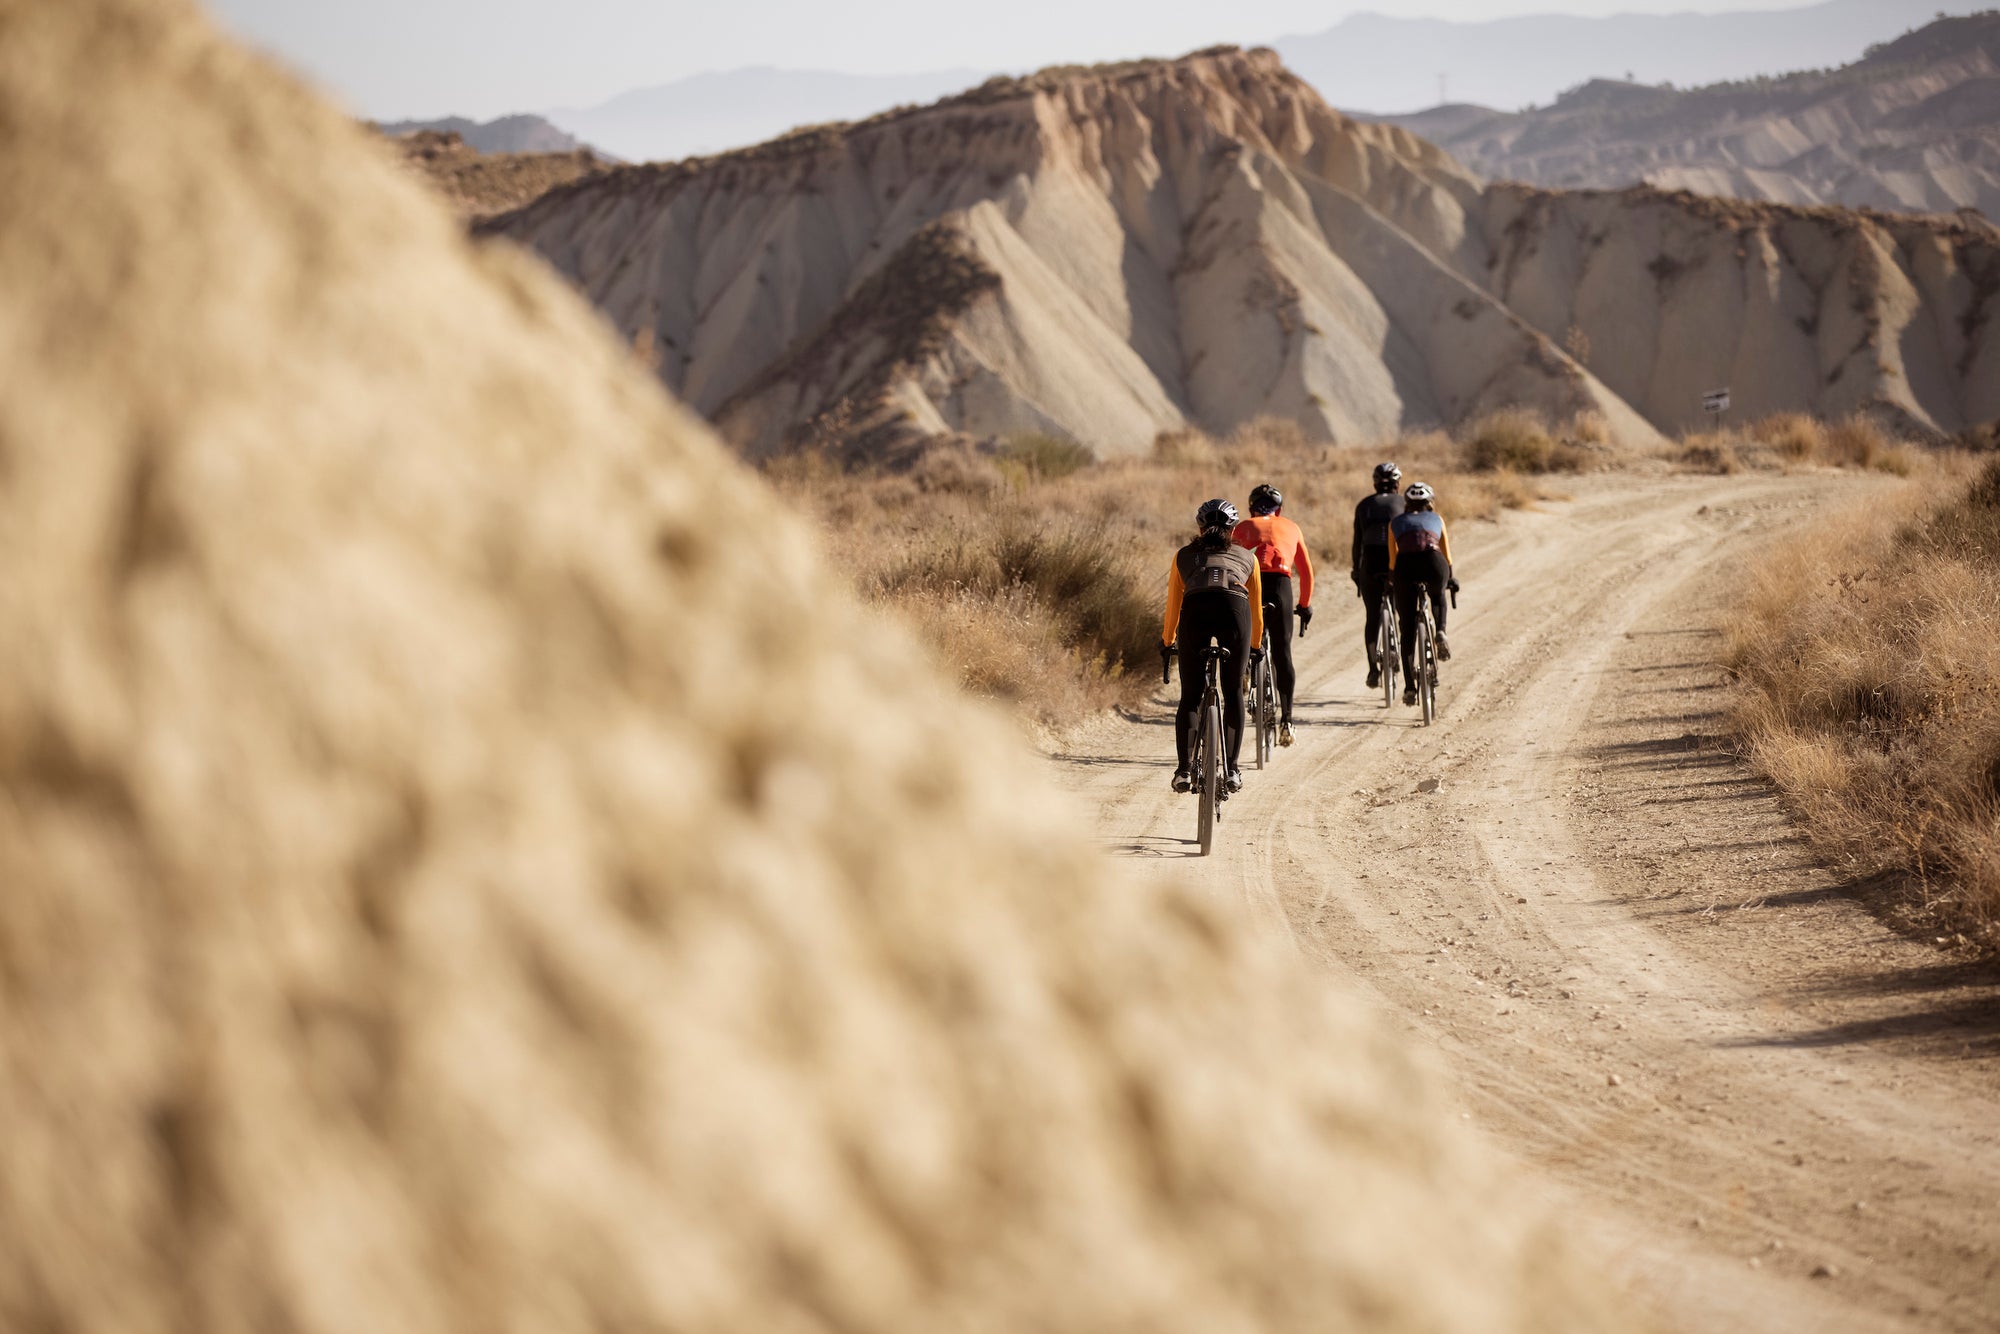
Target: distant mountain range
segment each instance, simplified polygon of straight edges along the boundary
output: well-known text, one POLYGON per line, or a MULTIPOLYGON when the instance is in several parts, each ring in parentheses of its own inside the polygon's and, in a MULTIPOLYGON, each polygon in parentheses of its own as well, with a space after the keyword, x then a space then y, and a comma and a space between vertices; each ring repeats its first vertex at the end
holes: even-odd
POLYGON ((616 156, 634 161, 670 160, 715 153, 764 141, 801 126, 862 119, 898 105, 928 103, 981 82, 986 73, 972 70, 952 70, 896 76, 851 75, 824 71, 790 71, 771 68, 748 68, 696 76, 622 94, 592 108, 551 110, 547 117, 571 133, 616 156))
MULTIPOLYGON (((1321 33, 1286 37, 1272 43, 1287 65, 1331 103, 1347 109, 1386 113, 1425 107, 1449 99, 1508 109, 1549 101, 1561 91, 1597 78, 1626 78, 1643 83, 1699 84, 1852 62, 1872 43, 1888 41, 1942 13, 1967 13, 1966 0, 1828 0, 1802 8, 1723 14, 1624 15, 1607 18, 1540 16, 1470 24, 1360 13, 1321 33)), ((974 86, 997 71, 967 68, 889 76, 852 75, 828 71, 746 68, 703 74, 619 95, 595 107, 549 110, 546 120, 604 152, 632 161, 672 160, 748 146, 806 125, 859 120, 898 105, 923 104, 974 86)), ((468 133, 465 141, 485 151, 549 151, 539 146, 488 150, 468 133)), ((441 121, 425 128, 460 129, 441 121)))
POLYGON ((1600 79, 1570 90, 1548 108, 1518 114, 1460 104, 1384 119, 1437 143, 1482 177, 1553 187, 1621 187, 1641 183, 1746 199, 1928 211, 1973 207, 2000 218, 2000 11, 1938 21, 1878 48, 1845 68, 1725 83, 1685 91, 1600 79))
POLYGON ((1321 34, 1282 38, 1273 43, 1290 68, 1333 104, 1349 111, 1401 112, 1448 103, 1470 103, 1511 110, 1545 102, 1561 91, 1600 77, 1646 84, 1700 85, 1790 71, 1838 66, 1859 59, 1869 45, 1893 39, 1944 14, 1966 14, 1978 6, 1959 0, 1828 0, 1801 8, 1725 13, 1627 14, 1601 18, 1544 15, 1471 23, 1396 18, 1374 13, 1354 15, 1321 34))
POLYGON ((376 128, 385 135, 397 138, 423 131, 457 135, 465 145, 483 154, 522 153, 567 153, 591 147, 537 114, 516 114, 485 122, 478 122, 458 116, 427 120, 408 120, 376 124, 376 128))

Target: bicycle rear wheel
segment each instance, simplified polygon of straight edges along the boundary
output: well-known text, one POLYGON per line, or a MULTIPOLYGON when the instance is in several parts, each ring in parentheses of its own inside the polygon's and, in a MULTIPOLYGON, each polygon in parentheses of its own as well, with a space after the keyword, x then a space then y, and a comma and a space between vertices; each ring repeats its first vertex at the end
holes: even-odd
POLYGON ((1250 690, 1245 722, 1252 730, 1256 741, 1254 758, 1258 769, 1264 769, 1267 756, 1263 743, 1265 709, 1266 681, 1269 671, 1268 661, 1252 664, 1250 672, 1250 690))
POLYGON ((1414 662, 1417 686, 1422 708, 1422 722, 1429 727, 1435 720, 1436 713, 1434 639, 1430 617, 1426 614, 1416 626, 1417 640, 1414 662))
POLYGON ((1209 855, 1220 804, 1222 775, 1221 764, 1222 734, 1220 701, 1211 695, 1204 703, 1200 724, 1200 743, 1198 840, 1202 856, 1209 855))
POLYGON ((1257 766, 1260 770, 1266 767, 1273 754, 1277 725, 1275 685, 1270 655, 1270 640, 1267 633, 1263 642, 1263 660, 1257 664, 1256 709, 1254 714, 1257 766))

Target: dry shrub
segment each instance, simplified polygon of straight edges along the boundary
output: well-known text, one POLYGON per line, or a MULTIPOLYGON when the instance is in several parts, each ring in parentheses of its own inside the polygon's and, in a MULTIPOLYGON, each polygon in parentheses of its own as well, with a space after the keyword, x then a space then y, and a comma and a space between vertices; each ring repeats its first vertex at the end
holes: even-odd
POLYGON ((1023 478, 1036 481, 1058 480, 1094 463, 1094 454, 1088 447, 1072 439, 1040 433, 1029 433, 1010 438, 1001 452, 1001 460, 1016 467, 1023 478))
POLYGON ((1153 456, 1156 461, 1173 467, 1190 468, 1210 468, 1216 466, 1220 456, 1218 446, 1206 433, 1195 427, 1183 427, 1161 432, 1156 436, 1153 447, 1153 456))
POLYGON ((1758 420, 1748 427, 1747 434, 1754 440, 1769 447, 1779 458, 1792 463, 1804 463, 1823 458, 1827 453, 1826 430, 1818 419, 1803 413, 1781 413, 1758 420))
POLYGON ((1869 871, 1901 871, 1911 878, 1910 919, 2000 946, 2000 670, 2000 463, 1996 462, 1949 505, 1923 512, 1915 487, 1893 506, 1876 502, 1842 517, 1766 561, 1731 628, 1730 661, 1745 686, 1733 717, 1749 757, 1805 815, 1810 836, 1869 871))
POLYGON ((1723 433, 1706 433, 1686 438, 1679 446, 1677 460, 1681 465, 1695 471, 1723 475, 1734 474, 1741 469, 1742 463, 1737 451, 1735 438, 1723 433))
POLYGON ((1825 430, 1825 459, 1836 466, 1863 468, 1873 468, 1880 457, 1894 442, 1879 422, 1868 416, 1856 414, 1845 417, 1825 430))
POLYGON ((1529 473, 1546 472, 1555 454, 1556 442, 1539 416, 1531 411, 1515 408, 1488 413, 1467 427, 1464 434, 1469 464, 1475 470, 1486 472, 1501 470, 1529 473))
POLYGON ((1572 420, 1567 434, 1578 443, 1587 446, 1606 447, 1612 444, 1611 430, 1608 419, 1601 413, 1594 410, 1587 410, 1580 413, 1572 420))
POLYGON ((1307 436, 1295 420, 1268 415, 1261 415, 1237 426, 1229 436, 1226 447, 1233 452, 1263 456, 1267 454, 1296 455, 1308 447, 1307 436))
POLYGON ((182 0, 0 0, 0 442, 0 888, 0 1313, 18 1330, 771 1331, 1587 1331, 1622 1323, 1519 1188, 1466 1132, 1407 1041, 1235 906, 1170 882, 1122 880, 1014 734, 942 685, 897 627, 857 606, 790 516, 547 269, 504 247, 477 247, 341 115, 216 35, 182 0))

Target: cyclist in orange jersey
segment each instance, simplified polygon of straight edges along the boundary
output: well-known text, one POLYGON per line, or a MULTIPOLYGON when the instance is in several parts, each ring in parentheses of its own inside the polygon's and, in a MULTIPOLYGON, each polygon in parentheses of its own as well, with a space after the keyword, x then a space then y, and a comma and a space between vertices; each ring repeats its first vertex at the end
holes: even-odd
POLYGON ((1257 486, 1249 495, 1250 517, 1237 524, 1233 534, 1235 543, 1254 552, 1260 569, 1265 628, 1269 631, 1271 668, 1280 703, 1279 743, 1285 747, 1294 744, 1292 721, 1295 672, 1291 649, 1293 614, 1298 618, 1301 637, 1312 620, 1313 568, 1300 526, 1282 515, 1283 498, 1278 489, 1268 483, 1257 486))

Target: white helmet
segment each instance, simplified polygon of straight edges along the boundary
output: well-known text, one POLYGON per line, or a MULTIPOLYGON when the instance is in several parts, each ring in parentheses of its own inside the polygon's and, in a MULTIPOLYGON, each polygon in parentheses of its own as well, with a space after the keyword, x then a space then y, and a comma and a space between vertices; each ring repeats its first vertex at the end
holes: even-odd
POLYGON ((1434 492, 1432 487, 1423 482, 1416 482, 1407 488, 1404 494, 1406 499, 1413 502, 1431 502, 1434 498, 1434 492))

